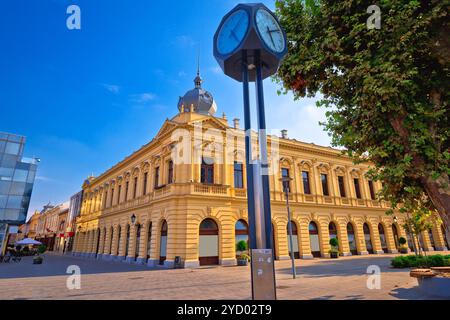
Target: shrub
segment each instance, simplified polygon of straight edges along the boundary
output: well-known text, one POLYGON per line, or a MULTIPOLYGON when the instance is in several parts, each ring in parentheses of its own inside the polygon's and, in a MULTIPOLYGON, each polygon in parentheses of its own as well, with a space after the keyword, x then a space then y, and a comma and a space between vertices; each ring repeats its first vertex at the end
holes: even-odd
POLYGON ((400 237, 399 240, 399 244, 403 246, 404 245, 408 242, 407 241, 404 237, 400 237))
POLYGON ((46 245, 42 244, 40 245, 39 245, 38 249, 38 253, 41 254, 45 253, 46 249, 47 249, 46 245))
POLYGON ((450 255, 445 256, 437 254, 439 255, 425 256, 417 255, 399 256, 394 258, 391 262, 391 266, 395 268, 424 268, 435 267, 450 266, 450 255))
POLYGON ((329 242, 330 245, 335 248, 338 247, 338 240, 335 238, 331 238, 329 242))
POLYGON ((243 240, 239 241, 236 245, 236 250, 239 251, 246 251, 248 247, 247 244, 247 242, 243 240))

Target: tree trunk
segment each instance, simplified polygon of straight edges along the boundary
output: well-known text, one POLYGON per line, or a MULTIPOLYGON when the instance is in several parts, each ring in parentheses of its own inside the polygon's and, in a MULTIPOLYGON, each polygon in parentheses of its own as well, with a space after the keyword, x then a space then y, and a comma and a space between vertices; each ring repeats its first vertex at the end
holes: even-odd
POLYGON ((430 199, 437 210, 443 222, 445 229, 447 239, 450 239, 450 197, 449 180, 448 176, 442 176, 436 180, 434 180, 430 177, 424 177, 422 180, 425 189, 430 199))

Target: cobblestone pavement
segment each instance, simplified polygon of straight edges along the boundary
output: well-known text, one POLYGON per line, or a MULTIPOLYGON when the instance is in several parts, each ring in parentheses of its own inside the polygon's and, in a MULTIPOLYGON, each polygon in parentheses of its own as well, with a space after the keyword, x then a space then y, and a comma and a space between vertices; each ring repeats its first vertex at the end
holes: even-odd
MULTIPOLYGON (((108 262, 76 257, 47 254, 42 265, 33 265, 31 257, 26 257, 19 263, 0 263, 0 299, 166 299, 174 300, 179 299, 228 299, 235 300, 250 299, 250 267, 207 267, 193 270, 187 269, 168 270, 150 269, 144 266, 131 265, 120 262, 108 262), (67 290, 66 283, 69 275, 66 271, 69 265, 79 265, 82 274, 80 290, 67 290)), ((417 280, 409 277, 409 270, 390 269, 389 264, 393 255, 376 255, 372 256, 342 257, 337 260, 324 259, 306 260, 296 260, 298 276, 294 281, 291 275, 290 261, 276 261, 277 294, 279 299, 349 299, 353 300, 366 299, 431 299, 435 297, 423 296, 417 289, 417 280), (371 265, 378 265, 381 269, 381 290, 371 290, 367 288, 367 268, 371 265)))

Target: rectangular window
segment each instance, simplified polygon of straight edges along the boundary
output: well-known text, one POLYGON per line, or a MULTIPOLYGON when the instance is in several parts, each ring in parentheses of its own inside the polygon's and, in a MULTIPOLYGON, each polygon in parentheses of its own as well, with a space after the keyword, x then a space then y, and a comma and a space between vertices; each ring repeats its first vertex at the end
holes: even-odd
POLYGON ((214 184, 214 166, 213 159, 209 158, 204 158, 202 159, 201 172, 201 183, 212 184, 214 184))
POLYGON ((113 206, 114 192, 114 188, 112 188, 111 191, 111 195, 110 206, 113 206))
POLYGON ((243 165, 242 163, 234 162, 234 182, 235 188, 240 188, 240 189, 244 188, 243 179, 243 165))
POLYGON ((321 174, 321 179, 323 195, 325 196, 329 196, 328 179, 328 178, 327 174, 321 174))
POLYGON ((108 204, 106 202, 108 194, 107 190, 105 193, 105 200, 103 204, 103 208, 106 208, 106 204, 108 204))
POLYGON ((168 164, 168 184, 172 184, 173 182, 173 161, 169 161, 168 164))
POLYGON ((129 200, 128 199, 129 185, 129 181, 126 181, 125 190, 125 201, 129 200))
POLYGON ((304 194, 311 194, 310 183, 309 176, 309 172, 307 171, 303 171, 302 174, 303 186, 304 190, 304 194))
POLYGON ((376 200, 375 190, 374 189, 374 185, 372 180, 369 180, 368 182, 369 186, 370 194, 372 200, 376 200))
POLYGON ((159 187, 159 167, 158 167, 156 168, 155 169, 154 185, 155 188, 159 187))
POLYGON ((119 185, 118 188, 118 202, 120 205, 121 201, 121 185, 119 185))
POLYGON ((340 193, 341 197, 345 198, 346 196, 345 188, 344 177, 342 176, 338 176, 338 181, 340 193))
POLYGON ((282 183, 283 187, 283 191, 285 191, 287 187, 289 190, 289 191, 291 190, 290 181, 283 181, 287 178, 290 178, 289 169, 286 168, 282 168, 282 176, 283 180, 282 183))
POLYGON ((133 199, 136 198, 137 192, 138 181, 138 177, 135 177, 134 180, 133 195, 133 199))
POLYGON ((146 172, 144 173, 143 186, 143 195, 146 195, 147 193, 147 184, 148 176, 148 172, 146 172))
POLYGON ((354 182, 356 197, 359 199, 361 199, 361 192, 360 187, 359 180, 360 179, 356 178, 355 177, 354 182))

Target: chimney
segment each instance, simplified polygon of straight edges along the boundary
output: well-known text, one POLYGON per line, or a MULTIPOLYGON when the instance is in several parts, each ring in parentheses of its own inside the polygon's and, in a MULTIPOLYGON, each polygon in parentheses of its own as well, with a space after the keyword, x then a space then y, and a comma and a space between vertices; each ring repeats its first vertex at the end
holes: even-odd
POLYGON ((282 130, 281 131, 281 137, 284 139, 288 139, 288 130, 284 129, 282 130))
POLYGON ((236 118, 234 120, 233 118, 234 127, 235 129, 239 129, 239 125, 240 119, 236 118))

